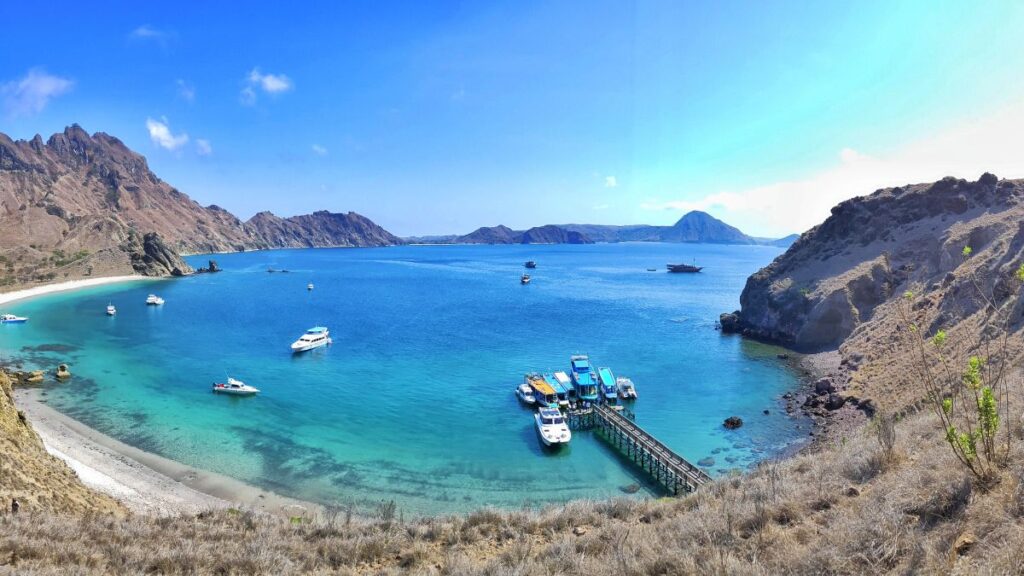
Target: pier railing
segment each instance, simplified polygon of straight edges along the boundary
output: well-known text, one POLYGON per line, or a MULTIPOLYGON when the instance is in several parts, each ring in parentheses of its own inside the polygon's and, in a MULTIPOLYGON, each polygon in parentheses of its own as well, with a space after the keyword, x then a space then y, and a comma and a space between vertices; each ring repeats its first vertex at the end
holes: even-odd
POLYGON ((601 404, 597 404, 585 409, 569 411, 568 416, 569 425, 575 429, 594 429, 604 439, 628 458, 647 472, 674 495, 693 491, 711 480, 709 475, 673 451, 639 426, 626 414, 601 404))

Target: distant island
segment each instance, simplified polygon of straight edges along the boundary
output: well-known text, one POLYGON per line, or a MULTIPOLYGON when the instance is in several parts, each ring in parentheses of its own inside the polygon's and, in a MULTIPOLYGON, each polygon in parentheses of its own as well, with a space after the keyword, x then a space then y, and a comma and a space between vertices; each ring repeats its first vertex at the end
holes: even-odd
POLYGON ((481 228, 464 235, 424 236, 403 238, 406 242, 416 244, 587 244, 598 242, 639 242, 704 243, 746 245, 767 245, 787 247, 800 238, 798 233, 778 239, 757 238, 748 235, 705 212, 692 210, 671 226, 571 224, 548 225, 517 231, 502 225, 481 228))

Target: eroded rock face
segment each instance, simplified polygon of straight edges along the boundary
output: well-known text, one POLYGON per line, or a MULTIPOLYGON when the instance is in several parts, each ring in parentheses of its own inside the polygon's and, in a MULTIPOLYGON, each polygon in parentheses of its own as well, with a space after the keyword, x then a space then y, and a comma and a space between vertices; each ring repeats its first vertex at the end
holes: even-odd
POLYGON ((137 234, 132 234, 129 239, 127 250, 131 260, 131 264, 135 272, 147 276, 182 276, 193 273, 193 269, 173 250, 168 247, 157 233, 150 232, 144 235, 140 242, 137 234))
MULTIPOLYGON (((955 270, 963 263, 962 247, 970 245, 975 252, 998 246, 1018 250, 1024 243, 1024 208, 1024 181, 1001 181, 987 173, 974 183, 949 177, 938 182, 886 189, 840 203, 825 222, 802 235, 784 254, 749 278, 741 296, 741 311, 720 317, 723 329, 777 342, 806 352, 837 349, 858 327, 871 320, 877 308, 915 284, 938 289, 955 289, 959 280, 955 270)), ((946 323, 971 311, 971 303, 948 298, 933 304, 948 307, 946 323)), ((996 286, 996 296, 1007 291, 996 286)))

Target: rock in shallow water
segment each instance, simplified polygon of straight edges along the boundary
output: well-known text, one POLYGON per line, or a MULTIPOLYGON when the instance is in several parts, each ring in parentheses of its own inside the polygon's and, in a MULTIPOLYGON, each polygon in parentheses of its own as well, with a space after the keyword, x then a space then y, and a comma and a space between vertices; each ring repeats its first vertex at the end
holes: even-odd
POLYGON ((723 426, 728 429, 735 429, 739 428, 743 425, 743 421, 740 417, 736 416, 731 416, 723 421, 723 426))

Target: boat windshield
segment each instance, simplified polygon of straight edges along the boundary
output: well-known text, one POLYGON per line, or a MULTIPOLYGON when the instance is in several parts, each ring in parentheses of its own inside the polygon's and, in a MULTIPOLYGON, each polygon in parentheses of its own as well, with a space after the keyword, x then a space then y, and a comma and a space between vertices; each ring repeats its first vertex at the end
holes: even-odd
POLYGON ((552 416, 542 416, 543 424, 550 425, 559 425, 563 423, 563 418, 560 416, 550 417, 552 416))

